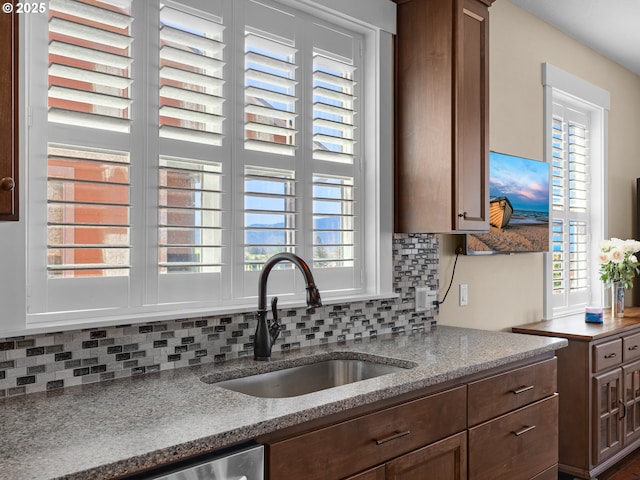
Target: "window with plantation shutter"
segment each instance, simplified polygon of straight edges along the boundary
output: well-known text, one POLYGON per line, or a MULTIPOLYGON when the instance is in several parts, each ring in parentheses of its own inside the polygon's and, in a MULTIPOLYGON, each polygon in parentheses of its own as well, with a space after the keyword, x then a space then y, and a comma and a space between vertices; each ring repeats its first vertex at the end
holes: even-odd
POLYGON ((361 70, 358 64, 361 53, 359 40, 329 26, 315 24, 313 31, 313 155, 313 263, 320 278, 328 280, 336 289, 357 287, 362 282, 358 271, 361 264, 360 237, 362 231, 360 209, 362 199, 358 173, 361 151, 359 139, 361 70))
POLYGON ((342 178, 317 175, 314 177, 313 216, 313 264, 315 268, 353 267, 355 259, 355 222, 355 206, 354 183, 353 178, 342 178))
POLYGON ((591 260, 589 256, 589 229, 590 215, 588 199, 589 177, 589 152, 588 148, 589 122, 588 115, 554 102, 551 134, 552 142, 552 222, 552 270, 554 303, 561 305, 587 305, 589 297, 590 281, 588 273, 591 260))
MULTIPOLYGON (((296 202, 295 173, 291 171, 279 170, 248 166, 245 170, 244 241, 244 262, 246 271, 258 271, 266 260, 273 255, 280 252, 286 252, 295 253, 296 239, 296 202)), ((283 264, 276 268, 291 268, 292 264, 283 264)))
POLYGON ((107 0, 90 4, 74 0, 51 0, 49 6, 50 17, 49 24, 49 121, 69 125, 85 126, 121 132, 129 132, 130 110, 131 65, 132 59, 130 30, 132 19, 130 15, 130 2, 116 1, 111 3, 107 0))
POLYGON ((109 151, 50 144, 48 162, 47 256, 49 277, 115 276, 128 275, 130 266, 130 215, 129 192, 130 187, 129 156, 126 152, 109 151))
POLYGON ((313 93, 314 98, 313 111, 313 117, 314 140, 313 159, 347 163, 353 163, 354 151, 355 113, 355 83, 353 79, 355 68, 350 61, 333 59, 319 52, 314 52, 313 93))
MULTIPOLYGON (((379 253, 391 248, 391 219, 379 219, 390 200, 389 188, 380 187, 390 173, 380 157, 391 158, 391 125, 362 114, 365 103, 375 113, 385 90, 385 105, 391 101, 390 59, 383 60, 388 76, 379 71, 379 29, 343 17, 338 21, 310 4, 295 9, 290 2, 264 0, 50 0, 49 15, 26 18, 29 49, 25 56, 30 122, 28 134, 28 324, 40 326, 97 320, 115 322, 255 308, 258 276, 266 259, 279 252, 293 252, 307 261, 325 300, 391 293, 391 264, 387 255, 380 263, 379 253), (366 91, 364 71, 372 76, 366 91), (371 46, 369 58, 364 56, 364 44, 371 46), (370 165, 363 167, 367 147, 370 165)), ((304 281, 291 263, 279 263, 270 275, 269 292, 294 305, 305 301, 304 281)), ((392 35, 385 31, 385 49, 391 49, 392 35)))
POLYGON ((40 113, 32 115, 30 154, 34 171, 43 172, 30 178, 30 220, 35 229, 30 237, 30 268, 43 274, 30 277, 31 302, 28 310, 33 313, 113 308, 126 302, 132 269, 132 161, 130 143, 133 115, 134 18, 131 0, 50 0, 49 15, 34 19, 33 36, 47 42, 32 53, 32 60, 38 62, 40 74, 29 98, 41 108, 40 113), (46 232, 37 233, 36 225, 46 225, 46 232))
POLYGON ((293 156, 296 145, 295 119, 296 115, 296 83, 295 74, 297 66, 295 62, 296 49, 283 39, 273 40, 248 30, 245 37, 245 139, 244 144, 246 149, 293 156))
POLYGON ((222 287, 224 268, 230 268, 225 258, 225 213, 224 196, 228 186, 224 180, 230 169, 230 160, 226 120, 229 102, 227 84, 229 74, 227 41, 228 31, 225 21, 228 17, 222 1, 210 1, 196 9, 189 1, 163 1, 160 5, 159 17, 158 84, 158 163, 157 223, 157 269, 148 272, 148 298, 166 303, 183 302, 221 301, 229 292, 222 287))
POLYGON ((159 219, 159 259, 158 266, 161 274, 178 272, 207 273, 220 272, 222 265, 222 204, 221 165, 213 162, 200 163, 177 158, 161 157, 159 171, 159 197, 158 201, 159 219))
POLYGON ((213 17, 205 18, 179 10, 177 6, 173 8, 164 4, 160 12, 160 87, 159 91, 160 103, 160 137, 216 145, 222 144, 224 70, 223 51, 225 45, 223 39, 224 26, 220 24, 221 19, 213 17))
MULTIPOLYGON (((602 111, 585 101, 555 89, 548 89, 547 150, 551 167, 551 250, 545 282, 547 286, 545 315, 549 318, 584 311, 584 307, 590 304, 601 304, 600 284, 597 272, 597 248, 603 236, 602 201, 602 169, 603 119, 602 111)), ((553 76, 561 81, 570 78, 558 74, 551 66, 553 76)))

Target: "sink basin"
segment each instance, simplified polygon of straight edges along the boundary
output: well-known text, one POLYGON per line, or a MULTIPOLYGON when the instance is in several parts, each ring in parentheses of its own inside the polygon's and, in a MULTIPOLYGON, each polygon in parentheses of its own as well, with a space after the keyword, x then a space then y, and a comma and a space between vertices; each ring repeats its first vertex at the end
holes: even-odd
POLYGON ((213 383, 214 385, 234 391, 257 397, 270 398, 279 398, 292 397, 360 381, 405 370, 405 367, 362 360, 348 359, 332 359, 304 365, 213 383))

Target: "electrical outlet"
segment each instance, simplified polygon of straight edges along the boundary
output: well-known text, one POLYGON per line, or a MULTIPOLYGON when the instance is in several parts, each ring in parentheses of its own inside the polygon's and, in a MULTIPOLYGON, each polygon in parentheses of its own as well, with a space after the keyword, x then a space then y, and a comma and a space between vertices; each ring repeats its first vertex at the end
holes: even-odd
POLYGON ((427 305, 428 291, 426 287, 417 287, 415 290, 415 312, 423 312, 427 310, 427 305))
POLYGON ((459 306, 467 306, 468 304, 468 285, 466 284, 459 284, 459 306))
POLYGON ((436 308, 437 304, 437 296, 438 292, 434 289, 429 289, 426 287, 416 287, 415 292, 415 312, 423 312, 430 309, 436 308))

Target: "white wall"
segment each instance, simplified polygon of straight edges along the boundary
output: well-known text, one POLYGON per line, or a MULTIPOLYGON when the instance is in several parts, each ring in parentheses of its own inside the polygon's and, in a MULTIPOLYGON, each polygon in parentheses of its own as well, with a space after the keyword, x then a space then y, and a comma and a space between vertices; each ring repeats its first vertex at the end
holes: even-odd
MULTIPOLYGON (((541 82, 541 63, 548 62, 610 92, 611 108, 609 116, 608 215, 608 235, 632 239, 635 232, 635 179, 640 176, 640 77, 598 54, 506 0, 497 0, 490 9, 490 149, 498 151, 543 160, 543 90, 541 82)), ((439 324, 463 326, 495 330, 508 329, 514 325, 540 320, 543 314, 543 254, 518 254, 507 256, 486 256, 472 257, 460 256, 453 285, 445 304, 441 306, 439 324), (469 306, 458 307, 458 283, 467 283, 469 287, 469 306)), ((449 283, 456 247, 462 241, 460 236, 444 235, 441 242, 440 283, 441 298, 449 283)))

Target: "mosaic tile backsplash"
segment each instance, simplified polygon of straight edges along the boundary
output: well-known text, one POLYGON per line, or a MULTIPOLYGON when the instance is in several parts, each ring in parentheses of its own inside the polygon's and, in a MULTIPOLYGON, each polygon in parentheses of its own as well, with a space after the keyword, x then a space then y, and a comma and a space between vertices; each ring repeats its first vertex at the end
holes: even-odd
MULTIPOLYGON (((255 328, 255 312, 241 314, 223 315, 82 330, 0 339, 0 397, 19 395, 155 372, 208 362, 221 362, 253 354, 253 336, 255 328)), ((438 237, 430 234, 394 235, 393 246, 394 290, 400 296, 396 299, 367 301, 327 306, 308 311, 304 308, 280 311, 283 328, 273 351, 288 351, 308 346, 362 339, 390 333, 397 334, 431 329, 437 324, 437 309, 415 313, 415 287, 438 288, 438 237)))

